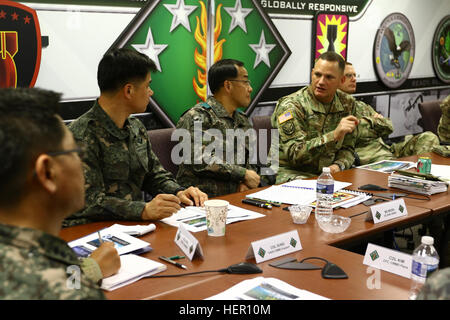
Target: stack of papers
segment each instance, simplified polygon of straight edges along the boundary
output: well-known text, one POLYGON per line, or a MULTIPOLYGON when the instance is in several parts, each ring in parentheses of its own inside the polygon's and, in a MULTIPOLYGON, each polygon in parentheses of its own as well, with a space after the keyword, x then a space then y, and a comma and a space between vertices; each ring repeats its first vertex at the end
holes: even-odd
POLYGON ((292 286, 287 283, 275 278, 256 277, 252 279, 243 281, 223 292, 217 295, 211 297, 205 300, 329 300, 329 299, 305 290, 302 290, 292 286))
POLYGON ((405 190, 417 193, 426 195, 430 195, 447 191, 447 183, 440 181, 434 181, 416 178, 411 177, 393 173, 389 176, 388 181, 388 186, 391 187, 405 190))
POLYGON ((108 291, 111 291, 127 285, 137 281, 142 278, 158 273, 167 269, 167 266, 164 264, 132 254, 129 254, 120 256, 121 266, 119 270, 116 274, 102 280, 101 288, 108 291))
MULTIPOLYGON (((207 229, 206 222, 206 213, 204 208, 192 206, 187 206, 189 207, 182 208, 175 214, 167 218, 162 219, 161 221, 172 226, 177 227, 182 223, 186 230, 193 232, 203 231, 207 229)), ((265 217, 265 215, 252 211, 238 207, 233 205, 229 205, 228 210, 226 223, 228 224, 236 222, 245 220, 249 220, 258 218, 265 217)))
MULTIPOLYGON (((317 180, 302 180, 298 179, 279 185, 272 186, 261 191, 247 195, 246 197, 259 199, 267 201, 289 204, 294 204, 309 205, 316 200, 316 188, 317 180)), ((345 182, 335 181, 334 188, 335 192, 351 185, 351 183, 345 182)))
MULTIPOLYGON (((334 208, 338 207, 347 208, 354 206, 371 198, 373 196, 367 193, 343 189, 339 191, 333 193, 333 200, 332 207, 334 208)), ((316 208, 316 200, 309 205, 316 208)))

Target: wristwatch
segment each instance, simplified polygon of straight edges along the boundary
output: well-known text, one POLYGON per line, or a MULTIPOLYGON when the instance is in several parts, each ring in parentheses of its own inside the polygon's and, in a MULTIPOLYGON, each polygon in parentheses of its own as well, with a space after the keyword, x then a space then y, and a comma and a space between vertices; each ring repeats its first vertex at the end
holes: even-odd
POLYGON ((333 163, 337 165, 338 165, 341 171, 344 171, 346 168, 344 164, 342 163, 333 163))

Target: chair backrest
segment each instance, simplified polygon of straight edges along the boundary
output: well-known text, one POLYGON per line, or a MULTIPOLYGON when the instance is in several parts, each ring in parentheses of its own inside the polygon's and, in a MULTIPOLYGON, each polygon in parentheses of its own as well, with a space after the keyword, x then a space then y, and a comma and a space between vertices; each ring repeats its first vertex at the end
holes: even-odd
POLYGON ((437 129, 442 113, 440 106, 442 100, 433 100, 431 101, 426 101, 419 103, 418 107, 421 115, 424 129, 424 131, 430 131, 437 134, 437 129))
POLYGON ((171 152, 173 148, 179 141, 171 141, 171 136, 175 128, 165 128, 163 129, 148 130, 148 134, 149 138, 152 149, 159 159, 162 165, 166 170, 170 172, 176 177, 178 169, 178 165, 174 164, 171 159, 171 152))
POLYGON ((260 152, 258 151, 258 160, 262 163, 266 163, 267 156, 269 152, 271 144, 271 128, 272 130, 271 121, 271 116, 253 116, 252 119, 253 128, 256 130, 257 134, 257 142, 258 150, 259 150, 260 143, 260 139, 266 135, 267 139, 266 149, 263 157, 260 156, 260 152))

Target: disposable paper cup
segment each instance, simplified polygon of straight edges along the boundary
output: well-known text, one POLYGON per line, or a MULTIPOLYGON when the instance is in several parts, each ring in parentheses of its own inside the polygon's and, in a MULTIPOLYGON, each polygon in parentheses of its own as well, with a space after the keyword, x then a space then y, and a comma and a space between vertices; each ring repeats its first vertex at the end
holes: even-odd
POLYGON ((217 237, 225 235, 225 230, 227 214, 229 202, 224 200, 208 200, 204 202, 206 214, 207 231, 209 236, 215 236, 217 237))

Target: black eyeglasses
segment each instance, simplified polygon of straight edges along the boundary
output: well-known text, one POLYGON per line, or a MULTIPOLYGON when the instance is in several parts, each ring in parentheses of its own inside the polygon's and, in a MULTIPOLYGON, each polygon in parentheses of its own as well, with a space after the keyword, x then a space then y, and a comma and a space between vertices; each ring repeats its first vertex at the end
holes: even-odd
POLYGON ((232 79, 226 79, 229 81, 241 82, 245 83, 248 87, 249 86, 251 85, 251 81, 249 80, 232 79))
POLYGON ((77 153, 80 158, 83 158, 83 156, 85 153, 85 147, 81 146, 79 146, 77 147, 72 149, 49 152, 47 154, 51 156, 58 156, 67 154, 75 152, 76 153, 77 153))

